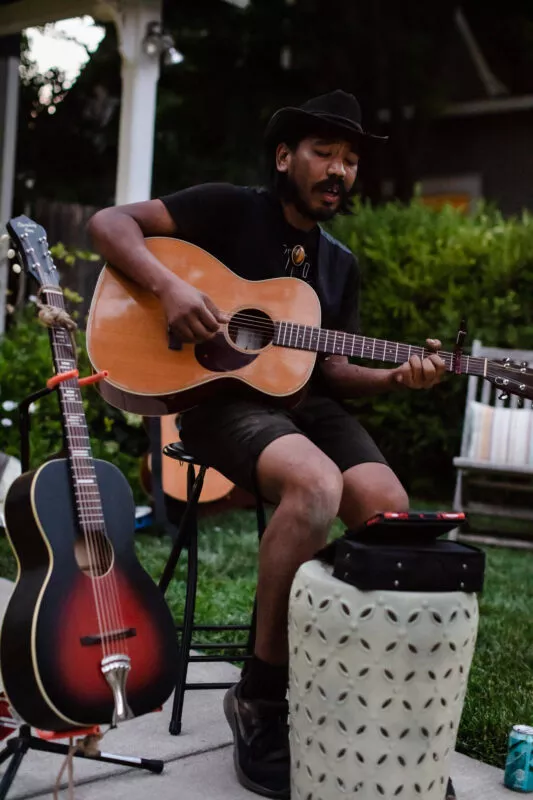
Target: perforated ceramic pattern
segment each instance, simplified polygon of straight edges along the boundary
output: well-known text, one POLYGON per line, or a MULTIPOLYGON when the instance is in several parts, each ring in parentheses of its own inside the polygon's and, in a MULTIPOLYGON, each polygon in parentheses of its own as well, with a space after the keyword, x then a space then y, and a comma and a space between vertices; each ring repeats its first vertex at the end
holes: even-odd
POLYGON ((449 760, 455 744, 477 632, 478 610, 476 595, 461 593, 363 592, 332 577, 330 569, 316 560, 302 565, 292 586, 289 614, 292 800, 367 800, 384 799, 417 800, 443 800, 449 773, 449 760))

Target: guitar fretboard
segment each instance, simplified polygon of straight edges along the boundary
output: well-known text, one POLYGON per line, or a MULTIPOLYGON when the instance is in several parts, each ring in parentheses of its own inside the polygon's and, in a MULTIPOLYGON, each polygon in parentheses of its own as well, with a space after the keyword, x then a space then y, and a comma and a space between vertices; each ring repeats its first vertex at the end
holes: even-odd
MULTIPOLYGON (((86 534, 104 530, 104 519, 100 495, 83 405, 82 397, 77 378, 72 378, 59 384, 58 389, 63 428, 66 445, 77 516, 81 531, 86 534)), ((69 333, 64 327, 55 326, 49 329, 54 365, 57 373, 65 373, 77 368, 75 353, 69 333)), ((60 288, 43 292, 47 304, 64 310, 64 299, 60 288)))
MULTIPOLYGON (((330 355, 344 355, 400 364, 408 361, 411 355, 416 355, 423 359, 434 352, 424 347, 408 345, 370 337, 330 330, 289 322, 274 322, 274 334, 273 343, 278 346, 323 353, 330 355)), ((487 359, 465 355, 461 357, 461 373, 484 376, 487 369, 487 359)), ((439 355, 445 363, 447 371, 454 372, 454 354, 450 352, 438 351, 439 355)))

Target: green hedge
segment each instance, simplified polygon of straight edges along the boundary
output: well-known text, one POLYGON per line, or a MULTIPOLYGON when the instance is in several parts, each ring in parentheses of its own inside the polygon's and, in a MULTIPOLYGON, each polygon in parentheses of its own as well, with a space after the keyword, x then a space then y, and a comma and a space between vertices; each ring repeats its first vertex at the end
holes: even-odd
MULTIPOLYGON (((8 333, 0 341, 0 451, 19 457, 20 449, 17 403, 29 394, 41 389, 53 372, 48 332, 38 321, 34 304, 30 303, 11 323, 8 333)), ((132 487, 137 500, 146 502, 146 498, 140 486, 139 477, 140 457, 147 448, 147 438, 137 418, 125 415, 105 403, 92 385, 82 389, 85 414, 89 428, 94 456, 111 461, 124 472, 132 487)), ((30 452, 32 468, 36 468, 47 458, 61 449, 62 441, 57 394, 53 393, 36 402, 31 415, 30 452)), ((78 362, 80 375, 90 374, 90 367, 85 349, 85 340, 83 332, 76 333, 79 352, 78 362)))
MULTIPOLYGON (((452 351, 461 318, 467 318, 468 347, 476 337, 484 343, 510 348, 533 348, 533 216, 525 211, 520 218, 505 219, 496 209, 481 207, 470 216, 448 206, 441 210, 431 209, 415 199, 408 207, 393 203, 376 208, 356 203, 353 215, 339 218, 331 225, 332 232, 358 256, 363 276, 362 301, 362 331, 365 335, 413 344, 423 344, 427 337, 440 338, 444 350, 452 351)), ((428 498, 446 499, 451 497, 454 475, 451 460, 459 451, 467 378, 448 376, 442 384, 430 391, 407 391, 356 402, 357 412, 376 439, 411 493, 428 498)))

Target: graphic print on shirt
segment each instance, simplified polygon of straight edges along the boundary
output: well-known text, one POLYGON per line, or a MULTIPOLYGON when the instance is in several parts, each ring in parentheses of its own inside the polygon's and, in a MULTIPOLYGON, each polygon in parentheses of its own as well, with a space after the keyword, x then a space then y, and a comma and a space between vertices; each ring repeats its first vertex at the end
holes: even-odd
POLYGON ((301 245, 290 246, 285 244, 283 246, 283 256, 285 260, 285 264, 284 268, 286 273, 291 277, 296 277, 307 281, 310 269, 310 262, 307 257, 304 247, 301 245))

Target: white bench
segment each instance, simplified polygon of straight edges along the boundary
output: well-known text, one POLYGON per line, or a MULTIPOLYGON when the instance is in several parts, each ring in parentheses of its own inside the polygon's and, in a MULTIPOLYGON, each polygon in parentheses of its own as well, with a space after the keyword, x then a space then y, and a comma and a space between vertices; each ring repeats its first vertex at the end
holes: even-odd
MULTIPOLYGON (((531 400, 524 400, 520 409, 518 397, 512 395, 507 401, 498 398, 502 391, 481 377, 470 376, 468 382, 460 455, 452 460, 457 472, 453 505, 454 511, 463 511, 471 515, 476 514, 525 520, 533 520, 533 413, 531 400)), ((482 346, 480 340, 474 340, 471 355, 495 360, 510 357, 512 361, 533 363, 533 351, 513 350, 482 346)))

